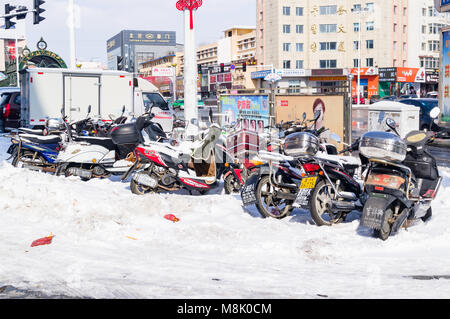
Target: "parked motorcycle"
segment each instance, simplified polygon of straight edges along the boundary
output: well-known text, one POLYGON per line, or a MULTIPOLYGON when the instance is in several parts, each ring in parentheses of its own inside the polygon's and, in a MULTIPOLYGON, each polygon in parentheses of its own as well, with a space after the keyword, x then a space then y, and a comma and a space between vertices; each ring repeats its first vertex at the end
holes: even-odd
POLYGON ((116 126, 111 129, 110 137, 101 137, 83 136, 73 137, 70 129, 68 126, 69 136, 69 143, 65 144, 56 159, 57 167, 56 175, 75 176, 79 176, 83 180, 89 180, 92 178, 106 178, 112 175, 122 175, 135 163, 134 152, 137 145, 144 142, 142 131, 152 125, 152 121, 153 115, 146 113, 136 119, 136 122, 116 126))
MULTIPOLYGON (((375 237, 385 240, 394 235, 403 227, 409 227, 414 220, 420 219, 425 222, 431 218, 432 214, 431 203, 435 198, 441 185, 442 179, 437 168, 436 159, 429 153, 427 145, 433 141, 435 133, 428 131, 411 131, 403 141, 396 129, 396 122, 388 118, 387 125, 395 133, 385 132, 369 132, 362 136, 360 150, 370 161, 369 171, 364 186, 369 197, 364 207, 360 225, 373 229, 375 237)), ((440 113, 440 109, 436 107, 430 114, 433 119, 437 118, 440 113)))
POLYGON ((194 143, 190 142, 183 142, 176 146, 166 142, 151 142, 145 145, 141 144, 137 146, 135 153, 137 160, 135 164, 127 173, 122 176, 122 180, 126 180, 130 176, 132 176, 130 186, 131 190, 134 194, 141 195, 166 191, 176 191, 182 189, 187 189, 192 195, 192 191, 196 191, 201 194, 205 194, 209 191, 220 186, 220 180, 225 170, 225 163, 232 161, 227 156, 224 139, 221 134, 222 130, 216 124, 212 124, 208 129, 200 133, 197 139, 194 143))

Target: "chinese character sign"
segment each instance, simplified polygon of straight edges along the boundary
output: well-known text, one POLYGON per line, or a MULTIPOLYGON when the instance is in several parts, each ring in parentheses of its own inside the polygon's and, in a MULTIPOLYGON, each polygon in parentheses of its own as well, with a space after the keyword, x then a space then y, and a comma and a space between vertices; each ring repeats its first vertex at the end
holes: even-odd
POLYGON ((223 116, 222 125, 232 125, 235 123, 237 129, 246 129, 257 132, 263 132, 264 128, 269 125, 269 99, 268 95, 226 95, 221 97, 221 113, 223 116))
POLYGON ((441 100, 442 102, 441 106, 442 110, 442 122, 450 122, 450 31, 444 31, 443 34, 443 46, 442 62, 441 66, 442 80, 441 100))

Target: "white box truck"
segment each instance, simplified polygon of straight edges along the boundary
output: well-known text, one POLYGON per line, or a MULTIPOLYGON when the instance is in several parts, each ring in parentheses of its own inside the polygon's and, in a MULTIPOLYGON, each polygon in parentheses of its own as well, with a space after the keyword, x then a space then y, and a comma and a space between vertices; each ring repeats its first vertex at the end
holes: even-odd
POLYGON ((173 113, 156 87, 146 80, 139 78, 134 78, 132 73, 120 71, 38 68, 29 68, 21 71, 21 125, 25 127, 43 126, 47 118, 60 117, 62 108, 70 121, 80 120, 86 117, 89 105, 91 108, 91 117, 97 116, 109 121, 109 114, 119 117, 125 105, 125 115, 139 116, 153 103, 152 111, 155 115, 155 122, 159 122, 166 132, 171 132, 173 125, 173 113))

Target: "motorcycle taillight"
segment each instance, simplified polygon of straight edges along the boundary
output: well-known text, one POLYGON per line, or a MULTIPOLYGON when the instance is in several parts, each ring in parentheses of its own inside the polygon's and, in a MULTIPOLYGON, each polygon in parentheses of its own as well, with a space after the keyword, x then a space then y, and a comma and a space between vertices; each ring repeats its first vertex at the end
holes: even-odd
POLYGON ((320 166, 316 164, 308 163, 307 164, 303 164, 303 167, 306 173, 313 173, 319 170, 320 170, 320 166))

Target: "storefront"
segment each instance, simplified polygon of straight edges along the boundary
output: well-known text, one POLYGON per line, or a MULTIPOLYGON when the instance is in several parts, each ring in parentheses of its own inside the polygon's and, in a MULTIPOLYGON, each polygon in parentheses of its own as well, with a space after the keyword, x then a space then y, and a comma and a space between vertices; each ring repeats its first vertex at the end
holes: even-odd
POLYGON ((364 97, 369 99, 373 96, 379 96, 379 82, 378 69, 373 67, 369 68, 365 68, 357 69, 359 68, 354 68, 350 70, 351 75, 353 75, 352 86, 352 96, 357 96, 358 76, 358 72, 360 72, 360 81, 361 91, 364 97))
POLYGON ((421 86, 421 90, 422 96, 424 96, 428 93, 431 92, 435 92, 439 91, 439 70, 437 69, 426 69, 426 81, 421 86))
POLYGON ((426 73, 424 68, 408 68, 401 67, 397 68, 379 68, 379 94, 381 97, 393 95, 398 96, 414 94, 422 97, 421 86, 426 80, 426 73))
POLYGON ((309 86, 313 88, 316 93, 322 94, 339 93, 343 93, 347 91, 348 85, 347 83, 348 79, 348 71, 343 69, 311 69, 311 77, 309 77, 309 86))

